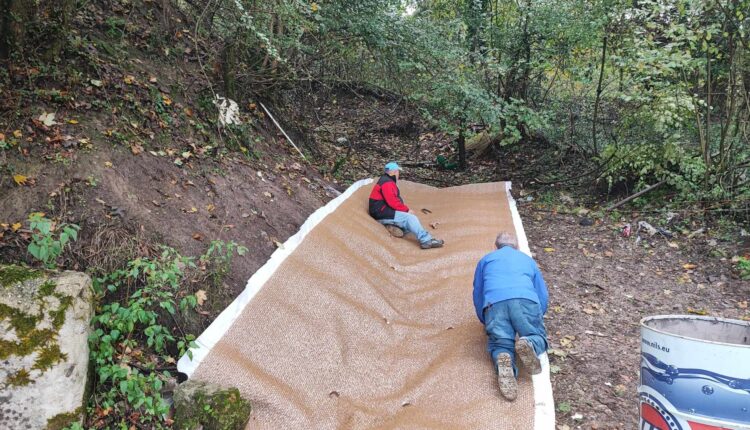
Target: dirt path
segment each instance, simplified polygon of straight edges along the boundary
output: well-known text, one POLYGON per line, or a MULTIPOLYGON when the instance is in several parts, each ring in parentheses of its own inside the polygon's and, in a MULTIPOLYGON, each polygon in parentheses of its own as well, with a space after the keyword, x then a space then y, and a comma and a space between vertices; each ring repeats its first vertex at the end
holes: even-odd
POLYGON ((747 301, 750 296, 750 282, 739 280, 732 270, 730 244, 697 235, 693 240, 679 239, 668 240, 658 235, 653 237, 642 234, 640 242, 636 243, 637 237, 623 238, 618 231, 621 224, 605 220, 587 228, 578 224, 581 217, 540 211, 529 205, 520 209, 532 250, 545 276, 550 292, 550 310, 545 320, 550 337, 553 388, 557 407, 558 429, 574 428, 593 429, 636 428, 638 418, 637 395, 640 349, 639 320, 646 316, 660 314, 682 314, 694 312, 730 318, 750 318, 747 301))

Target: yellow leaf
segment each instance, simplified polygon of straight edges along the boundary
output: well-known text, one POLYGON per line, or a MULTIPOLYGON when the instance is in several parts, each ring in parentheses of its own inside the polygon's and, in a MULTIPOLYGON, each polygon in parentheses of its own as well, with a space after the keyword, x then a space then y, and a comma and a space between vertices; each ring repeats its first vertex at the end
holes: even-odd
POLYGON ((315 2, 314 1, 311 5, 311 11, 314 13, 318 11, 319 9, 319 5, 315 2))
POLYGON ((687 310, 687 312, 691 314, 702 315, 706 315, 709 313, 704 309, 694 309, 690 307, 688 307, 687 310))
POLYGON ((195 296, 197 300, 197 304, 201 307, 206 300, 207 300, 207 296, 206 291, 202 290, 198 290, 195 294, 195 296))
POLYGON ((16 138, 22 138, 23 135, 21 131, 20 130, 17 130, 13 131, 13 136, 16 138))
POLYGON ((212 204, 208 204, 207 207, 207 211, 210 212, 214 211, 215 210, 215 206, 212 204))
POLYGON ((172 100, 166 95, 162 94, 162 99, 164 104, 168 106, 169 106, 172 104, 172 100))
POLYGON ((109 161, 107 161, 103 164, 107 167, 111 167, 109 168, 113 167, 113 164, 109 161))
POLYGON ((79 123, 79 121, 74 119, 72 119, 68 121, 69 124, 73 124, 74 125, 79 123))
POLYGON ((18 174, 13 176, 14 181, 20 186, 20 185, 24 185, 26 184, 28 179, 27 176, 26 176, 18 174))
POLYGON ((187 212, 192 213, 193 213, 197 212, 197 208, 193 207, 191 207, 191 209, 187 212))
POLYGON ((22 224, 20 223, 14 223, 11 227, 12 231, 15 232, 21 228, 22 226, 22 224))
POLYGON ((682 266, 685 270, 692 270, 696 268, 697 267, 696 265, 691 263, 687 263, 682 266))
POLYGON ((543 251, 550 253, 555 251, 555 249, 551 247, 547 247, 543 249, 545 250, 543 251))
POLYGON ((123 79, 126 84, 131 85, 135 82, 135 77, 132 75, 126 75, 123 79))

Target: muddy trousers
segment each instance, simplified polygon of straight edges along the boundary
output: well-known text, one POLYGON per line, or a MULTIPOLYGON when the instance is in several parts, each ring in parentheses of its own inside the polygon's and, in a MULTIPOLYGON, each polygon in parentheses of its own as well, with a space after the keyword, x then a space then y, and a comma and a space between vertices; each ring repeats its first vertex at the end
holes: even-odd
POLYGON ((497 362, 497 356, 501 353, 510 353, 514 372, 517 376, 517 370, 515 360, 515 343, 516 335, 527 338, 533 346, 535 352, 538 356, 546 351, 548 344, 540 306, 536 302, 525 299, 509 299, 492 304, 484 309, 485 329, 488 336, 488 351, 491 355, 493 364, 497 362))

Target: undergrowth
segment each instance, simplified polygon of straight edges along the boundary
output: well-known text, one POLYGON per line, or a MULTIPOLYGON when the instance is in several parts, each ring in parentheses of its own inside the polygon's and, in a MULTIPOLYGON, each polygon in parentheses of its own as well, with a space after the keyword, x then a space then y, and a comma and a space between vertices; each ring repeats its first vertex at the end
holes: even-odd
POLYGON ((170 425, 169 415, 170 405, 165 395, 176 382, 176 360, 184 354, 191 356, 190 348, 194 346, 195 335, 185 332, 181 324, 185 316, 199 308, 205 298, 205 291, 189 293, 192 282, 209 278, 214 285, 223 279, 235 254, 244 255, 245 248, 233 242, 213 241, 207 252, 197 259, 201 267, 196 264, 196 258, 183 256, 172 248, 162 247, 160 255, 154 257, 133 259, 122 268, 94 279, 94 289, 100 304, 92 321, 93 331, 89 339, 95 376, 94 390, 89 402, 88 425, 92 428, 164 428, 170 425))

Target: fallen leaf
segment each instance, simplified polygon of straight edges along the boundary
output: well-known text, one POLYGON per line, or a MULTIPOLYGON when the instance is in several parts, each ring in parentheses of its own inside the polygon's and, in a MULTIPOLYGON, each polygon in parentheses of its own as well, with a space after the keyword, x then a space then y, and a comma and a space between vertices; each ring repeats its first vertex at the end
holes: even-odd
POLYGON ((23 175, 17 174, 13 176, 13 178, 17 185, 21 186, 22 185, 26 185, 28 180, 28 177, 23 175))
POLYGON ((198 211, 196 207, 192 207, 186 212, 191 213, 196 213, 198 211))
POLYGON ((698 267, 697 266, 697 265, 691 263, 687 263, 682 266, 685 270, 692 270, 698 267))
POLYGON ((157 78, 155 76, 152 76, 149 78, 149 82, 152 83, 157 83, 157 78))
POLYGON ((160 203, 155 200, 152 200, 152 204, 153 204, 158 207, 162 206, 161 205, 160 203))
POLYGON ((104 164, 105 166, 110 168, 114 166, 113 165, 110 161, 106 161, 104 164))
POLYGON ((18 231, 22 226, 22 224, 20 223, 15 223, 11 226, 11 230, 14 232, 18 231))
POLYGON ((671 248, 678 249, 679 247, 679 245, 677 243, 673 242, 668 242, 668 246, 671 248))
POLYGON ((743 309, 747 309, 748 307, 748 301, 746 300, 742 301, 739 301, 737 304, 738 308, 743 309))
POLYGON ((266 191, 262 194, 265 196, 269 198, 273 198, 273 196, 270 192, 266 191))
POLYGON ((162 94, 162 98, 163 104, 169 106, 172 104, 172 100, 166 95, 162 94))
POLYGON ((13 132, 13 136, 16 138, 22 138, 23 135, 21 131, 19 130, 14 130, 13 132))
POLYGON ((130 146, 131 152, 135 155, 137 155, 143 152, 143 146, 139 144, 135 143, 137 144, 133 144, 130 146))
POLYGON ((561 370, 561 368, 559 366, 555 365, 550 365, 549 369, 551 374, 556 374, 560 372, 561 370))
POLYGON ((687 308, 687 312, 691 314, 702 315, 708 315, 708 311, 707 311, 704 309, 696 309, 689 307, 687 308))
POLYGON ((544 251, 550 253, 555 251, 555 249, 551 247, 546 247, 545 246, 544 251))
POLYGON ((205 301, 207 300, 207 296, 206 291, 202 290, 198 290, 195 294, 196 299, 199 306, 202 306, 205 301))
POLYGON ((188 117, 192 117, 193 115, 193 110, 191 108, 187 107, 183 110, 188 117))
POLYGON ((126 75, 123 79, 123 80, 126 84, 131 85, 135 82, 135 77, 132 75, 126 75))
POLYGON ((618 385, 614 387, 614 389, 615 395, 620 396, 620 397, 627 393, 627 389, 625 385, 619 384, 618 385))
POLYGON ((103 84, 101 80, 97 80, 91 79, 90 82, 93 86, 97 87, 101 87, 103 84))
POLYGON ((564 358, 567 357, 568 354, 564 351, 563 351, 559 349, 552 348, 548 349, 548 354, 554 356, 556 356, 560 358, 564 358))
POLYGON ((604 257, 605 256, 610 258, 613 257, 613 253, 610 251, 605 251, 604 253, 604 257))
POLYGON ((207 206, 207 211, 210 212, 214 211, 215 210, 215 206, 214 205, 209 203, 207 206))
POLYGON ((5 139, 5 135, 2 133, 0 133, 0 141, 4 141, 5 139))
POLYGON ((202 241, 203 239, 202 235, 198 233, 196 233, 192 235, 192 238, 195 240, 202 241))
POLYGON ((576 338, 577 337, 571 335, 567 335, 560 339, 560 345, 563 347, 568 347, 566 348, 572 347, 573 342, 576 338))
POLYGON ((47 113, 45 112, 38 117, 38 120, 48 127, 58 124, 55 120, 56 113, 47 113))

